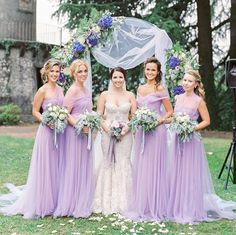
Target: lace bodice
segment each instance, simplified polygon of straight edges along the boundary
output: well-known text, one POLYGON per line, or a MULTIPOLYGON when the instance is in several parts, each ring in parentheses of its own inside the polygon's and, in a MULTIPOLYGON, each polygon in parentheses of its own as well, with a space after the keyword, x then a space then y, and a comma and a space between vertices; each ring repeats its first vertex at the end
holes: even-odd
POLYGON ((106 120, 109 121, 117 120, 126 122, 127 120, 128 122, 129 112, 131 107, 131 103, 130 102, 126 102, 119 106, 116 105, 112 103, 108 102, 106 102, 105 107, 105 112, 106 120))
POLYGON ((176 95, 176 102, 174 110, 174 112, 182 112, 188 114, 192 120, 197 120, 199 116, 198 107, 201 100, 201 99, 202 98, 195 94, 188 96, 184 95, 186 94, 176 95))

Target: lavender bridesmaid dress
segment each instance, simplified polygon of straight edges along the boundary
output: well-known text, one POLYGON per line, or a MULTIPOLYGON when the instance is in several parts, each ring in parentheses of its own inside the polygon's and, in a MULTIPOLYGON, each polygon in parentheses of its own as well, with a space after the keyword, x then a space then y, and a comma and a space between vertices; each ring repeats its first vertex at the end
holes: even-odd
MULTIPOLYGON (((26 186, 20 196, 12 205, 5 207, 1 208, 0 212, 6 215, 12 215, 21 214, 27 219, 47 216, 48 215, 52 215, 56 207, 57 203, 58 190, 59 178, 59 169, 61 153, 61 143, 59 143, 59 147, 57 149, 54 145, 54 140, 53 136, 54 132, 47 126, 40 124, 36 136, 32 156, 28 177, 26 186)), ((55 97, 46 99, 43 102, 42 107, 44 110, 48 103, 62 105, 63 101, 63 94, 62 90, 58 88, 55 97)), ((62 138, 61 133, 58 137, 58 141, 61 142, 62 138)))
MULTIPOLYGON (((92 151, 87 149, 88 137, 85 133, 78 136, 72 126, 68 125, 65 132, 65 146, 64 150, 65 158, 65 163, 61 170, 61 179, 58 200, 58 205, 54 214, 55 217, 62 216, 84 217, 88 217, 91 213, 92 209, 92 203, 94 191, 93 174, 93 164, 92 151)), ((71 89, 77 89, 77 95, 73 98, 66 95, 64 105, 72 107, 71 115, 75 118, 78 118, 78 115, 83 113, 87 110, 88 111, 92 111, 92 102, 91 97, 88 93, 84 94, 82 90, 74 85, 72 85, 71 89)))
MULTIPOLYGON (((174 133, 171 145, 172 153, 171 159, 172 163, 170 167, 170 191, 168 205, 168 219, 172 220, 178 223, 197 223, 203 221, 209 221, 222 218, 236 218, 236 214, 231 211, 236 208, 236 202, 225 201, 221 199, 215 194, 209 169, 207 160, 205 154, 204 146, 200 138, 196 135, 188 142, 182 143, 176 134, 174 133)), ((183 112, 190 115, 192 120, 197 120, 199 116, 197 109, 201 98, 195 94, 188 96, 182 94, 177 96, 174 112, 183 112)))
MULTIPOLYGON (((158 125, 156 129, 143 135, 143 131, 139 130, 135 136, 135 153, 133 159, 134 164, 133 169, 133 197, 129 211, 124 215, 134 220, 157 220, 159 221, 164 219, 166 215, 167 203, 167 182, 166 167, 167 149, 166 145, 167 139, 167 131, 165 125, 158 125)), ((139 96, 137 100, 138 106, 139 107, 145 106, 152 110, 157 112, 159 116, 163 115, 162 109, 161 107, 163 99, 168 99, 168 95, 166 91, 162 91, 154 93, 145 96, 139 96)))

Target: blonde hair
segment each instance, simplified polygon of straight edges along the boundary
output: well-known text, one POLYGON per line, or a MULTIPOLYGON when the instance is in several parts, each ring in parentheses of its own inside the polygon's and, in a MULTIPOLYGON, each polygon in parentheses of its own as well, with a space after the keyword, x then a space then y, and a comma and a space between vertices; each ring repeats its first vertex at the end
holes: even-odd
POLYGON ((188 74, 194 77, 195 79, 195 83, 196 81, 197 85, 194 89, 195 94, 196 94, 204 99, 205 99, 205 92, 203 84, 201 81, 201 77, 198 71, 196 70, 189 70, 185 73, 188 74))
POLYGON ((40 71, 41 74, 41 78, 44 84, 48 82, 48 75, 52 67, 56 65, 60 67, 61 69, 61 65, 62 66, 60 61, 56 59, 50 59, 46 61, 43 67, 40 71))
POLYGON ((88 66, 83 60, 77 59, 75 60, 74 60, 70 66, 70 75, 73 79, 74 77, 74 73, 77 72, 78 72, 80 66, 83 65, 87 68, 88 71, 88 66))

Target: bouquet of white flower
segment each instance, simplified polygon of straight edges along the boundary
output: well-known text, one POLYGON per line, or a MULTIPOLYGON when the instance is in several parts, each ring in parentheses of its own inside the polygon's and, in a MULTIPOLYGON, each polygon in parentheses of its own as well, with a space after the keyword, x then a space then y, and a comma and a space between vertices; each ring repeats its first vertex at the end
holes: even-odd
POLYGON ((194 133, 200 137, 200 133, 194 131, 194 129, 197 124, 197 122, 192 120, 188 114, 182 113, 178 112, 180 113, 174 113, 172 122, 170 124, 168 128, 172 131, 175 131, 179 137, 182 142, 185 142, 190 141, 194 133))
POLYGON ((45 110, 42 114, 42 124, 45 125, 50 125, 53 127, 54 131, 54 144, 56 148, 58 147, 57 140, 57 133, 63 133, 68 123, 67 118, 68 113, 67 109, 58 105, 50 104, 48 104, 45 110))
POLYGON ((91 112, 85 111, 83 114, 79 115, 77 122, 74 127, 75 129, 76 134, 79 135, 81 134, 83 127, 88 127, 89 129, 88 136, 88 140, 87 149, 90 150, 91 148, 93 139, 92 138, 92 133, 94 129, 101 131, 101 117, 98 113, 93 111, 91 112))
POLYGON ((134 131, 134 132, 140 127, 146 132, 148 132, 154 129, 155 129, 158 124, 158 116, 156 112, 152 111, 146 107, 141 107, 135 112, 133 117, 128 124, 132 131, 134 131))
POLYGON ((45 110, 42 115, 42 124, 46 125, 51 124, 54 128, 57 133, 61 133, 64 132, 65 128, 66 127, 68 122, 67 121, 66 116, 67 118, 68 113, 67 109, 58 105, 50 104, 48 104, 45 110))
POLYGON ((93 111, 91 112, 85 111, 83 114, 79 115, 79 117, 75 126, 74 127, 77 134, 80 135, 83 128, 83 127, 87 126, 92 132, 95 129, 99 131, 101 131, 101 117, 98 113, 93 111))

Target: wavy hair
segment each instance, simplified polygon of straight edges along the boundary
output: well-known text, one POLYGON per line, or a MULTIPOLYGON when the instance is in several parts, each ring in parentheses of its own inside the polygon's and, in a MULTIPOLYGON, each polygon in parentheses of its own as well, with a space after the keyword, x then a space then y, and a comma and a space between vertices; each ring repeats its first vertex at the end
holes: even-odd
POLYGON ((40 71, 41 75, 41 80, 42 78, 43 84, 44 84, 48 82, 48 75, 52 67, 57 65, 58 66, 59 66, 61 70, 62 65, 60 61, 56 59, 50 59, 46 61, 43 67, 40 71))
POLYGON ((194 77, 195 79, 195 83, 196 81, 197 85, 194 89, 195 94, 196 94, 204 99, 205 99, 205 92, 203 84, 201 80, 201 77, 198 71, 196 70, 189 70, 185 72, 185 73, 190 75, 194 77))
POLYGON ((88 71, 88 66, 83 60, 77 59, 75 60, 74 60, 70 66, 70 75, 73 79, 74 77, 74 73, 78 72, 79 68, 79 66, 84 65, 87 69, 88 71))
MULTIPOLYGON (((147 59, 146 60, 144 63, 144 68, 145 68, 147 64, 151 63, 155 63, 157 65, 157 69, 159 73, 158 74, 155 79, 156 83, 155 86, 156 84, 156 88, 161 84, 162 76, 161 65, 160 61, 156 58, 155 57, 151 57, 147 59)), ((144 73, 145 79, 147 79, 145 75, 144 73)))

